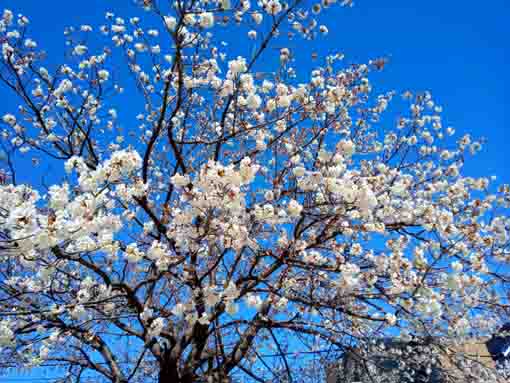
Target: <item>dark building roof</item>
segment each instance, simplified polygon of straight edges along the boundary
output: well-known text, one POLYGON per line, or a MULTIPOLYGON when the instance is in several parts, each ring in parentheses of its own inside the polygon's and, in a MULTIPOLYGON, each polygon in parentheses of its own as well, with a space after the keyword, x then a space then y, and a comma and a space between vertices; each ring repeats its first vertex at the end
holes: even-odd
MULTIPOLYGON (((451 346, 441 347, 442 351, 436 364, 428 368, 427 377, 420 381, 431 383, 440 383, 444 381, 442 371, 449 371, 448 375, 461 377, 464 372, 464 368, 457 364, 456 359, 460 357, 493 371, 498 370, 498 379, 502 378, 505 383, 508 376, 505 371, 510 365, 510 322, 504 325, 488 339, 473 339, 451 346)), ((390 350, 405 349, 420 353, 420 346, 435 345, 442 343, 440 338, 428 337, 422 337, 410 341, 406 341, 396 338, 382 338, 370 343, 376 347, 366 356, 380 373, 395 371, 399 365, 398 356, 391 356, 391 353, 382 353, 378 350, 390 350)), ((335 368, 336 372, 332 374, 328 372, 328 382, 339 382, 346 383, 364 381, 361 376, 354 378, 352 371, 358 369, 356 365, 362 360, 354 353, 346 353, 342 363, 335 368)), ((424 366, 414 365, 417 375, 424 366)))
POLYGON ((499 329, 497 333, 492 336, 487 342, 487 347, 491 355, 495 361, 501 361, 510 358, 510 322, 505 324, 499 329))

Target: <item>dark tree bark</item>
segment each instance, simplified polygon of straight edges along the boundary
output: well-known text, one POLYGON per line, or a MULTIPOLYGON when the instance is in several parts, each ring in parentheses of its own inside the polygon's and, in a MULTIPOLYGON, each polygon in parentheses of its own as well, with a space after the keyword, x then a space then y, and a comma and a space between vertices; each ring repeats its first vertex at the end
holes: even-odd
POLYGON ((193 378, 191 374, 186 374, 180 377, 179 374, 176 361, 170 356, 170 353, 167 349, 162 356, 160 366, 160 370, 158 380, 159 383, 193 383, 193 378))

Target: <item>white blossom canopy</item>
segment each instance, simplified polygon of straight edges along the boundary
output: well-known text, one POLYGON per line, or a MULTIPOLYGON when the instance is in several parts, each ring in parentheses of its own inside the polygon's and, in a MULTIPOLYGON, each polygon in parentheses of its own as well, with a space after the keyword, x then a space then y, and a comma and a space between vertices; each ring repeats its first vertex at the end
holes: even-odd
POLYGON ((335 0, 312 4, 301 0, 237 1, 178 0, 174 2, 140 1, 140 14, 127 19, 107 13, 105 26, 84 25, 66 30, 67 60, 54 70, 46 67, 42 44, 29 37, 28 18, 5 9, 0 20, 0 83, 19 100, 19 108, 2 116, 0 131, 5 156, 0 188, 0 367, 60 365, 65 381, 160 382, 184 383, 233 381, 284 382, 317 381, 316 371, 326 357, 358 349, 365 340, 386 335, 482 336, 496 328, 508 312, 507 285, 509 278, 508 221, 509 186, 497 186, 492 179, 465 176, 463 163, 481 149, 481 142, 442 125, 441 110, 428 92, 402 95, 408 108, 392 125, 381 118, 396 93, 373 94, 369 74, 384 67, 384 58, 359 65, 345 65, 339 53, 316 59, 318 66, 308 74, 295 66, 290 41, 316 38, 329 32, 320 22, 320 11, 338 12, 335 0), (30 184, 18 184, 17 159, 24 155, 63 171, 52 176, 59 181, 47 188, 35 170, 30 184), (252 56, 242 56, 222 40, 243 37, 254 47, 252 56), (129 96, 129 108, 120 102, 129 96))

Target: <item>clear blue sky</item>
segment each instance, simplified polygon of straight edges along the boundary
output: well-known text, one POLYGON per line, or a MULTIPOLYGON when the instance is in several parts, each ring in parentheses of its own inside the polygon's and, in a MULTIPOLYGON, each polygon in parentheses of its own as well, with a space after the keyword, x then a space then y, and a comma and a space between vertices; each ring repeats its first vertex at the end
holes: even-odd
MULTIPOLYGON (((455 127, 458 132, 468 132, 476 136, 485 136, 489 141, 476 163, 467 167, 472 175, 496 174, 501 182, 510 182, 510 171, 507 166, 507 152, 506 143, 510 137, 508 130, 510 95, 510 76, 508 66, 510 42, 510 3, 506 0, 477 1, 473 0, 436 0, 420 1, 398 0, 385 1, 373 0, 357 0, 353 9, 331 9, 326 20, 330 33, 327 38, 310 44, 304 44, 304 48, 314 49, 324 52, 339 50, 345 53, 347 62, 365 62, 372 58, 388 56, 392 59, 384 72, 375 76, 374 83, 376 90, 383 91, 393 89, 400 91, 408 89, 417 91, 430 90, 444 110, 445 124, 455 127)), ((134 10, 130 0, 43 0, 2 0, 0 6, 28 15, 32 22, 31 28, 38 41, 50 54, 50 59, 57 61, 63 53, 63 30, 65 26, 102 23, 107 9, 124 16, 132 15, 134 10)), ((14 106, 9 102, 0 107, 0 114, 6 112, 6 106, 14 106)))
MULTIPOLYGON (((457 132, 464 132, 486 137, 488 142, 475 164, 468 165, 468 172, 472 175, 497 175, 500 182, 510 183, 510 159, 506 145, 510 138, 508 129, 510 96, 509 52, 510 44, 510 2, 506 0, 479 1, 471 0, 436 0, 420 1, 398 0, 387 1, 373 0, 358 0, 352 9, 333 9, 325 20, 330 30, 328 37, 317 42, 299 45, 304 47, 324 52, 339 50, 345 54, 347 62, 363 62, 382 56, 388 56, 392 59, 384 72, 375 75, 373 80, 377 91, 394 90, 430 90, 439 104, 444 107, 444 123, 456 128, 457 132)), ((22 12, 30 18, 32 23, 31 30, 39 45, 48 51, 51 61, 58 62, 62 56, 64 48, 63 30, 65 26, 85 24, 99 24, 103 22, 105 11, 110 10, 127 17, 134 13, 129 0, 1 0, 0 8, 11 8, 15 13, 22 12)), ((15 109, 15 103, 5 98, 6 92, 0 88, 0 96, 3 100, 0 110, 0 115, 15 109)), ((0 378, 0 382, 38 381, 25 375, 0 378)))

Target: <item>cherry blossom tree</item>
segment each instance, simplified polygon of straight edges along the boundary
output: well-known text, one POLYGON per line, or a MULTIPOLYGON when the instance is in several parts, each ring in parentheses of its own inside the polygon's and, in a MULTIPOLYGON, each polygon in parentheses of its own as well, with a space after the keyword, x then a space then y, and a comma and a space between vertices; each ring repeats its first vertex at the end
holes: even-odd
POLYGON ((108 12, 104 25, 72 27, 66 30, 66 62, 53 69, 46 62, 43 45, 30 34, 28 17, 4 9, 0 24, 0 83, 19 103, 17 110, 4 110, 0 128, 3 153, 0 192, 0 367, 62 366, 63 381, 150 382, 286 382, 321 381, 317 372, 326 357, 354 351, 369 339, 390 335, 415 336, 476 336, 490 333, 508 312, 508 208, 510 187, 495 185, 494 179, 466 177, 462 165, 481 149, 482 142, 442 125, 441 110, 429 93, 403 93, 402 100, 393 92, 375 95, 368 76, 384 67, 384 58, 357 65, 346 65, 340 53, 314 58, 317 68, 304 72, 294 60, 293 45, 328 34, 320 12, 334 13, 351 1, 326 0, 314 5, 303 0, 217 1, 200 0, 144 1, 139 4, 139 15, 123 18, 108 12), (53 166, 52 185, 41 182, 42 171, 28 172, 30 162, 53 166), (389 104, 406 103, 402 113, 386 122, 382 119, 389 104), (247 44, 253 49, 248 56, 237 52, 247 44), (222 43, 242 38, 241 45, 222 43))

